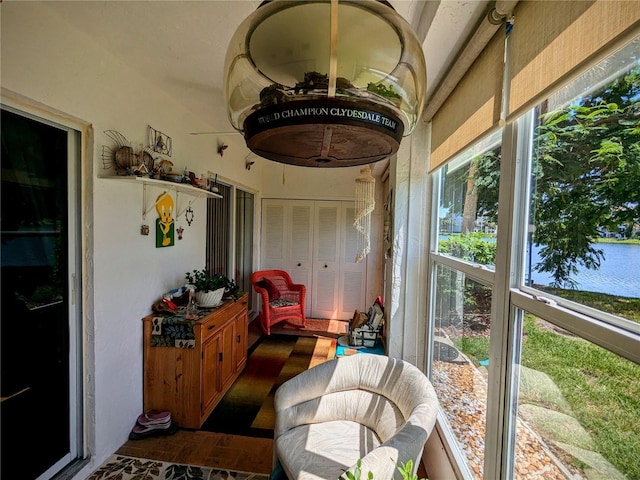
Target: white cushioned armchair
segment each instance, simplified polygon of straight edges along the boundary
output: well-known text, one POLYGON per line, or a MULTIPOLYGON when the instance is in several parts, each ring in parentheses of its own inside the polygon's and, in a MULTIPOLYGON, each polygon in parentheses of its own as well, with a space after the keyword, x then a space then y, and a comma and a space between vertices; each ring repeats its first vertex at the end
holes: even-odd
POLYGON ((401 360, 378 355, 358 354, 323 363, 303 372, 285 383, 276 391, 275 408, 276 416, 274 454, 289 480, 335 480, 347 471, 354 471, 360 458, 363 480, 372 471, 374 480, 402 478, 396 468, 411 459, 417 469, 425 443, 435 424, 438 402, 434 389, 425 375, 416 367, 401 360))

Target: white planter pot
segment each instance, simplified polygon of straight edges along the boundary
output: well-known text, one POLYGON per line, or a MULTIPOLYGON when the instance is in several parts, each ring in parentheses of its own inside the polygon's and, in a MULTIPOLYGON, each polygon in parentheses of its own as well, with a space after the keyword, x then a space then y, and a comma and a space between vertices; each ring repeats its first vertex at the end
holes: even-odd
POLYGON ((210 291, 202 292, 204 291, 199 291, 195 293, 196 299, 200 307, 207 308, 218 306, 221 302, 224 294, 225 288, 221 288, 214 291, 210 291))

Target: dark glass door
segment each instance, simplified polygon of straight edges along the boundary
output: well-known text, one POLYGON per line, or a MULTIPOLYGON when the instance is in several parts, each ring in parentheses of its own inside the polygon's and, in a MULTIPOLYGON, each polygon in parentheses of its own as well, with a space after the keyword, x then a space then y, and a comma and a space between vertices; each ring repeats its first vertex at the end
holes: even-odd
POLYGON ((253 288, 251 282, 251 275, 253 271, 253 247, 254 195, 240 189, 236 189, 236 206, 235 267, 234 278, 241 291, 248 292, 250 309, 253 307, 253 288))
POLYGON ((68 131, 48 125, 9 111, 1 110, 1 315, 0 319, 1 333, 1 477, 8 479, 36 479, 71 456, 70 421, 68 240, 68 131))

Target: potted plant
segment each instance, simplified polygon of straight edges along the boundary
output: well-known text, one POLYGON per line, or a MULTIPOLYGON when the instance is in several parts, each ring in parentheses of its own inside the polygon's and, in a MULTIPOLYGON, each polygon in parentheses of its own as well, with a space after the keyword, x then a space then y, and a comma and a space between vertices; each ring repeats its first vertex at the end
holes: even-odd
POLYGON ((195 270, 186 273, 186 278, 189 284, 193 285, 195 290, 196 299, 199 305, 204 308, 216 306, 220 304, 223 296, 230 280, 221 274, 211 274, 206 268, 201 270, 195 270))

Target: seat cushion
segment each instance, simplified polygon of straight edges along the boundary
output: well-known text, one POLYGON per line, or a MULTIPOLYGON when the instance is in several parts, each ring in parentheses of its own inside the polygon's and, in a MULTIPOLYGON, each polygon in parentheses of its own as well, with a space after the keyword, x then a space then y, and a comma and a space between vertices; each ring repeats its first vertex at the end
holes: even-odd
POLYGON ((273 308, 277 308, 289 306, 294 306, 299 304, 300 303, 296 302, 282 298, 277 298, 279 299, 270 302, 270 307, 273 308))
POLYGON ((290 480, 309 480, 328 479, 335 480, 369 452, 378 447, 381 443, 374 431, 361 424, 349 421, 330 421, 326 422, 299 426, 288 431, 276 439, 275 444, 276 452, 282 466, 290 480))

